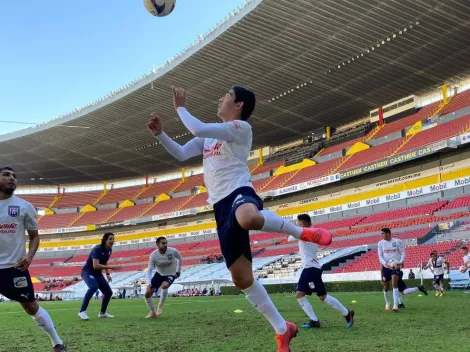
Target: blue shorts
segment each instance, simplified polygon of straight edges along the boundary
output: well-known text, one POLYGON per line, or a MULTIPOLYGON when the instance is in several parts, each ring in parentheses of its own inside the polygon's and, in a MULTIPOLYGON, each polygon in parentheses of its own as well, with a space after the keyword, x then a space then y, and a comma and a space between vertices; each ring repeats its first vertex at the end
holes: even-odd
POLYGON ((434 275, 434 284, 441 285, 439 284, 443 281, 444 277, 444 274, 439 274, 441 275, 434 275))
POLYGON ((33 286, 30 275, 28 271, 21 271, 17 269, 13 268, 8 268, 6 269, 0 269, 0 294, 8 298, 8 299, 22 303, 35 302, 35 295, 33 286))
POLYGON ((217 229, 221 250, 228 268, 240 257, 243 255, 250 261, 252 261, 251 247, 250 246, 249 231, 242 228, 238 223, 235 216, 235 212, 240 205, 247 203, 254 204, 259 210, 263 210, 263 202, 252 187, 242 187, 237 189, 225 198, 214 204, 214 210, 217 229))
POLYGON ((325 286, 323 282, 322 277, 323 270, 322 269, 311 267, 313 268, 307 268, 303 269, 298 282, 296 291, 300 291, 310 295, 315 292, 317 296, 324 296, 327 292, 325 286))
POLYGON ((172 275, 168 276, 163 276, 156 272, 153 277, 151 281, 151 285, 152 289, 157 290, 159 289, 163 282, 167 282, 170 287, 174 281, 176 278, 177 277, 172 275))
MULTIPOLYGON (((383 265, 381 270, 382 278, 382 282, 387 282, 391 281, 393 275, 400 275, 400 269, 391 269, 384 266, 383 265)), ((403 276, 403 273, 402 274, 403 276)))

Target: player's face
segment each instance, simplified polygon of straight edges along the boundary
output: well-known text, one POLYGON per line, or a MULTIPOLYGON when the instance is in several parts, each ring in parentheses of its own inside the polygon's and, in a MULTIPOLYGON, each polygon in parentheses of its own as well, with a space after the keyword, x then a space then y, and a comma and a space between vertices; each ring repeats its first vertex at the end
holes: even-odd
POLYGON ((391 240, 391 234, 384 232, 382 232, 383 239, 388 241, 391 240))
POLYGON ((158 247, 161 252, 165 252, 167 250, 167 246, 168 244, 167 240, 161 240, 158 245, 158 247))
POLYGON ((234 121, 239 115, 241 110, 242 103, 238 102, 238 103, 235 102, 236 96, 235 98, 235 93, 232 89, 219 99, 218 110, 217 116, 224 122, 234 121))
POLYGON ((112 247, 114 244, 115 240, 114 236, 110 236, 106 242, 106 244, 108 247, 112 247))
POLYGON ((433 253, 431 256, 432 260, 437 260, 437 256, 438 257, 436 253, 433 253))
POLYGON ((311 227, 311 224, 304 220, 297 220, 297 225, 301 227, 311 227))
POLYGON ((462 256, 464 256, 468 254, 468 250, 465 249, 461 249, 462 256))
POLYGON ((17 184, 17 177, 15 173, 13 171, 9 170, 1 170, 0 173, 0 192, 5 194, 12 195, 15 190, 16 190, 17 184))

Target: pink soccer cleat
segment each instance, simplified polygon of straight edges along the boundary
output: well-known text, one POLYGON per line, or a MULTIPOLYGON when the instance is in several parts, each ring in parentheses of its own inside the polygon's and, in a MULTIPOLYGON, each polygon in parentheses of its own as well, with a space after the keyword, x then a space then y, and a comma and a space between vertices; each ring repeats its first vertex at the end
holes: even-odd
POLYGON ((318 228, 310 228, 304 227, 301 236, 300 240, 307 242, 311 242, 316 243, 323 246, 327 246, 331 244, 332 242, 332 237, 330 233, 326 229, 318 228))

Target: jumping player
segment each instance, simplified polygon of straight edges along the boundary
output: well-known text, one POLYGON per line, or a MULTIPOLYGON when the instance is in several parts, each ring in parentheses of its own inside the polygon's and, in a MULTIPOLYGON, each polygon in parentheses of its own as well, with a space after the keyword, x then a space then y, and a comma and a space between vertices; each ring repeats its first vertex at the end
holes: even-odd
POLYGON ((403 303, 400 303, 400 294, 405 295, 413 292, 420 291, 427 295, 427 292, 423 286, 407 289, 402 277, 403 277, 403 273, 401 269, 406 256, 404 245, 402 241, 396 238, 392 238, 391 230, 388 228, 384 228, 381 230, 383 238, 378 244, 378 254, 381 265, 381 272, 384 295, 386 305, 385 310, 390 310, 390 302, 388 296, 388 292, 390 289, 390 281, 392 282, 393 292, 393 311, 397 312, 399 304, 404 308, 403 303), (397 267, 393 267, 388 263, 393 260, 398 262, 397 267))
POLYGON ((438 256, 437 250, 430 253, 430 258, 427 263, 423 268, 423 270, 430 269, 434 276, 433 285, 436 291, 436 296, 441 296, 445 295, 443 282, 444 276, 444 266, 450 267, 443 256, 438 256))
POLYGON ((179 278, 181 272, 182 262, 182 257, 177 249, 168 246, 168 240, 164 237, 158 237, 156 241, 157 249, 150 255, 147 273, 147 289, 145 295, 147 305, 150 311, 146 318, 154 318, 160 316, 163 312, 163 304, 168 295, 168 289, 175 279, 179 278), (152 298, 154 292, 158 291, 161 287, 160 299, 157 311, 155 312, 153 297, 152 298), (152 278, 153 268, 156 268, 156 271, 152 278))
POLYGON ((99 289, 103 295, 101 309, 98 318, 113 318, 114 316, 107 313, 107 307, 111 298, 113 293, 111 288, 108 283, 112 283, 112 279, 109 270, 119 270, 121 266, 108 266, 107 263, 112 253, 112 249, 115 239, 115 235, 112 233, 105 233, 102 238, 100 245, 96 245, 91 251, 87 260, 83 266, 81 276, 88 287, 88 289, 83 299, 82 305, 78 316, 83 320, 88 320, 89 318, 86 312, 89 302, 97 290, 99 289), (102 270, 106 270, 106 279, 103 277, 102 270))
POLYGON ((0 294, 14 301, 18 301, 25 311, 48 336, 53 346, 52 351, 65 351, 65 345, 56 332, 54 325, 47 311, 38 305, 35 299, 34 289, 28 269, 35 255, 40 243, 36 210, 30 203, 14 195, 17 185, 17 177, 15 171, 8 167, 1 167, 0 172, 0 294), (29 237, 29 250, 26 254, 25 230, 29 237))
MULTIPOLYGON (((310 295, 315 292, 319 299, 338 311, 345 317, 348 327, 352 327, 354 323, 354 310, 350 311, 346 308, 335 298, 327 293, 325 286, 322 279, 322 267, 317 258, 317 244, 305 242, 298 240, 299 251, 302 262, 302 270, 297 287, 296 297, 300 305, 310 319, 310 321, 302 326, 304 328, 320 328, 320 322, 314 312, 313 308, 308 300, 305 296, 310 295)), ((297 225, 303 227, 312 227, 311 217, 307 214, 301 214, 297 216, 297 225)), ((289 235, 288 242, 297 240, 293 237, 289 235)))
POLYGON ((331 243, 331 235, 324 229, 302 228, 287 221, 273 212, 263 209, 262 201, 255 192, 250 181, 251 177, 247 162, 252 145, 252 129, 247 121, 255 108, 255 94, 245 87, 233 86, 231 90, 219 99, 218 116, 223 123, 203 123, 188 112, 186 108, 187 99, 185 89, 173 88, 173 100, 174 106, 182 122, 195 137, 183 146, 179 145, 164 133, 160 118, 154 116, 147 125, 150 132, 155 135, 168 152, 181 162, 203 154, 204 181, 209 195, 208 203, 213 204, 221 249, 235 285, 244 292, 249 302, 270 322, 277 334, 278 352, 288 352, 291 339, 296 336, 298 331, 296 325, 285 321, 276 309, 263 286, 254 278, 252 270, 252 258, 249 237, 249 230, 260 230, 268 232, 285 233, 303 241, 327 245, 331 243))

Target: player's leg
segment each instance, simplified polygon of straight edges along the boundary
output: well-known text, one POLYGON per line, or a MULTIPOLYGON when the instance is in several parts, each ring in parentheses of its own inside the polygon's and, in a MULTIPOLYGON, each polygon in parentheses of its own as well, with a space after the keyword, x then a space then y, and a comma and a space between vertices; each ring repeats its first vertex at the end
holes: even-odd
POLYGON ((28 271, 20 271, 13 268, 0 270, 0 294, 14 301, 19 302, 27 314, 30 315, 37 325, 47 334, 51 341, 53 347, 53 351, 65 351, 65 346, 56 331, 50 315, 35 301, 35 295, 32 282, 28 271))
POLYGON ((149 307, 150 313, 145 318, 149 319, 157 317, 154 304, 153 295, 155 291, 157 291, 161 284, 161 282, 157 282, 157 280, 155 277, 158 273, 155 273, 154 278, 153 276, 151 283, 148 284, 145 294, 145 298, 148 309, 149 307))
POLYGON ((156 315, 159 316, 163 313, 163 305, 165 301, 168 296, 168 290, 171 284, 174 280, 174 276, 166 276, 164 280, 160 287, 161 287, 160 299, 159 302, 157 310, 156 315))
POLYGON ((101 292, 102 292, 103 296, 100 313, 99 313, 98 317, 101 318, 113 318, 114 316, 107 313, 107 307, 109 303, 112 296, 113 292, 109 284, 106 279, 103 275, 99 275, 101 276, 96 277, 96 282, 98 283, 98 287, 101 292))
POLYGON ((392 278, 393 296, 393 306, 392 310, 396 312, 397 310, 398 312, 398 302, 400 293, 398 288, 399 276, 397 272, 395 270, 392 274, 392 278))
POLYGON ((388 268, 384 268, 382 265, 381 272, 382 278, 381 282, 383 286, 383 290, 385 302, 386 303, 385 308, 386 312, 390 310, 390 297, 389 299, 390 286, 391 276, 388 268))
POLYGON ((241 227, 246 230, 258 230, 277 233, 284 233, 292 236, 297 239, 300 239, 304 241, 317 243, 321 245, 327 245, 331 244, 332 237, 327 230, 318 228, 302 228, 284 219, 270 210, 260 210, 253 202, 245 201, 244 204, 239 205, 236 211, 236 218, 241 227))
POLYGON ((83 320, 88 320, 89 318, 86 313, 89 303, 98 288, 99 287, 94 275, 87 273, 82 273, 82 278, 86 285, 87 285, 88 289, 84 296, 80 310, 78 314, 79 317, 83 320))
POLYGON ((305 270, 305 268, 300 276, 299 282, 297 285, 297 292, 294 294, 303 310, 310 320, 309 322, 301 326, 305 329, 318 328, 320 327, 320 322, 315 314, 312 306, 305 295, 308 294, 302 290, 304 283, 302 276, 305 270))

